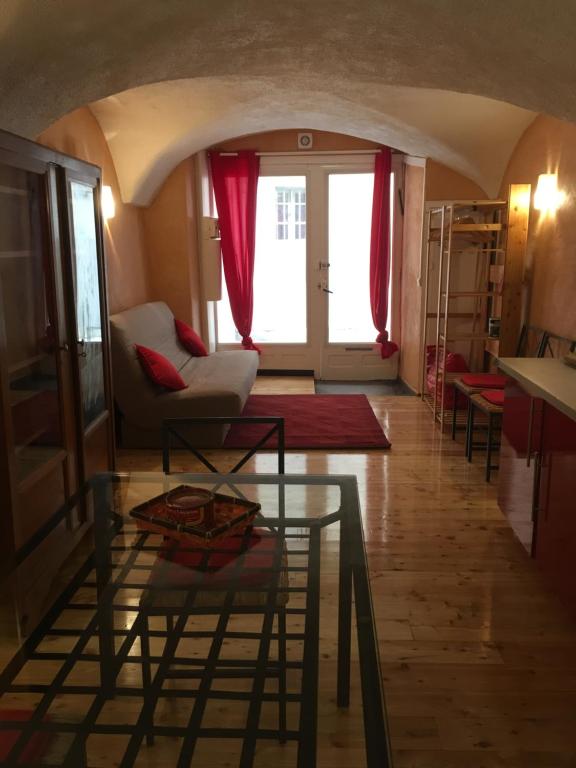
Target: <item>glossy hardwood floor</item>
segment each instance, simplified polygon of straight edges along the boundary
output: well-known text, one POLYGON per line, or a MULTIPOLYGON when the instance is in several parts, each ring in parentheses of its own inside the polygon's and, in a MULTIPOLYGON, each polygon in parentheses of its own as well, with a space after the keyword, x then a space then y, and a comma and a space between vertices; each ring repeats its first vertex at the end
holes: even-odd
MULTIPOLYGON (((485 483, 481 459, 470 465, 464 459, 462 445, 439 433, 421 400, 411 397, 370 397, 370 401, 394 447, 389 451, 355 452, 300 452, 287 455, 287 472, 354 473, 359 483, 385 688, 396 768, 574 768, 576 764, 576 623, 544 585, 535 566, 514 537, 496 502, 497 472, 490 486, 485 483)), ((258 378, 256 393, 313 392, 312 380, 258 378)), ((158 452, 126 451, 119 456, 119 469, 155 470, 161 465, 158 452)), ((321 747, 320 765, 330 765, 338 740, 332 734, 321 747)), ((276 471, 273 455, 259 455, 249 468, 259 472, 276 471)), ((175 469, 197 470, 197 466, 182 454, 176 454, 175 469)), ((222 470, 230 467, 236 455, 218 453, 222 470)), ((361 720, 355 717, 351 727, 361 728, 361 720)))

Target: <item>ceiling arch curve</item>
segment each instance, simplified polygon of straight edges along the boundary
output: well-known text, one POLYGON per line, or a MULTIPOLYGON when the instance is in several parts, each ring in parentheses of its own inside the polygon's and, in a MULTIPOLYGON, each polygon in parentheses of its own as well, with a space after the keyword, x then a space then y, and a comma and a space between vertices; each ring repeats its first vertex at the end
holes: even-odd
POLYGON ((248 78, 236 76, 173 81, 140 87, 94 103, 90 106, 99 121, 112 153, 124 201, 147 206, 170 171, 182 160, 201 149, 237 136, 284 128, 308 128, 343 133, 389 145, 410 154, 430 157, 473 179, 491 195, 497 194, 501 178, 512 150, 521 134, 534 117, 533 113, 505 103, 480 97, 437 90, 378 85, 363 81, 341 84, 328 92, 320 78, 309 78, 306 89, 294 87, 289 78, 248 78))
POLYGON ((271 0, 99 0, 96 10, 92 0, 4 0, 0 5, 0 126, 33 138, 57 119, 77 107, 135 87, 159 81, 208 77, 287 78, 298 90, 305 90, 309 78, 319 78, 328 94, 340 85, 353 87, 355 82, 448 90, 500 100, 563 118, 576 119, 576 59, 573 55, 573 34, 576 11, 573 3, 544 3, 540 0, 489 0, 474 3, 446 0, 295 0, 288 3, 271 0))

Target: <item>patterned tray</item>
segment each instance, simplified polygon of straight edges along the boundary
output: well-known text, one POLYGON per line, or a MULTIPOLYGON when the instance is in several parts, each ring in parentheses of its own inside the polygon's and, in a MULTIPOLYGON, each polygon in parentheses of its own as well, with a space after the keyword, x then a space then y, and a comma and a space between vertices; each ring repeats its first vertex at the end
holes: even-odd
MULTIPOLYGON (((130 511, 130 515, 136 519, 138 528, 188 542, 203 547, 216 546, 216 542, 220 537, 241 534, 261 509, 261 504, 218 493, 214 494, 213 508, 209 516, 196 524, 177 522, 174 518, 173 510, 166 502, 167 492, 151 499, 137 506, 130 511)), ((202 490, 183 485, 168 492, 172 495, 177 491, 189 491, 202 490)))

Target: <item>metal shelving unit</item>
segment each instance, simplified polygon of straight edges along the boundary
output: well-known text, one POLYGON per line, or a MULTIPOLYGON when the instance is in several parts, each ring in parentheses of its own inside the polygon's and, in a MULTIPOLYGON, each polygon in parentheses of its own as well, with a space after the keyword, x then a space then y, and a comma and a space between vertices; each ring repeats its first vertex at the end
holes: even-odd
POLYGON ((491 280, 491 266, 505 264, 508 200, 473 200, 448 203, 428 210, 425 273, 425 321, 422 352, 424 359, 422 389, 423 399, 430 405, 434 418, 444 426, 450 417, 445 406, 445 384, 460 374, 451 374, 445 371, 447 351, 461 353, 472 371, 484 368, 485 343, 491 338, 488 334, 488 316, 500 315, 501 291, 491 280), (428 389, 427 348, 431 344, 435 347, 434 384, 432 392, 428 389))

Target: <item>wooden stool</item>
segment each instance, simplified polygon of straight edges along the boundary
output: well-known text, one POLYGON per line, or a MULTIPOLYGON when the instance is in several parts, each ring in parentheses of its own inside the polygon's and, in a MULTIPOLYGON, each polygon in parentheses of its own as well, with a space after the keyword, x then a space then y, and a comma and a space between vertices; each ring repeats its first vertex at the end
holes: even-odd
POLYGON ((503 390, 508 378, 499 374, 483 373, 465 373, 453 381, 454 395, 452 419, 452 439, 455 440, 457 425, 457 406, 460 393, 468 400, 468 412, 470 397, 474 394, 490 389, 503 390))
POLYGON ((466 452, 468 461, 472 462, 472 453, 475 448, 486 448, 486 481, 490 482, 491 471, 499 467, 492 465, 492 450, 499 447, 499 443, 495 445, 493 441, 494 430, 496 426, 500 426, 503 412, 504 390, 485 390, 480 393, 472 394, 469 399, 468 422, 466 440, 466 452), (479 410, 487 419, 487 438, 485 443, 474 444, 474 431, 475 409, 479 410))

